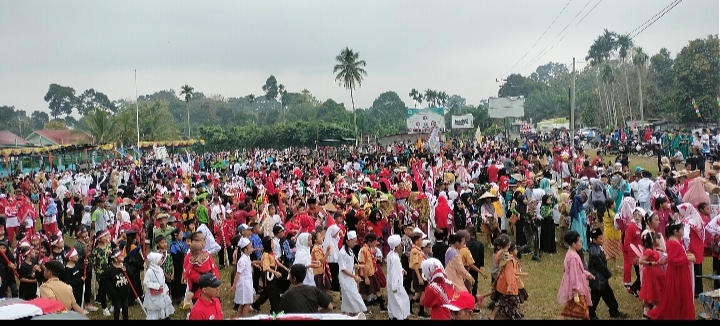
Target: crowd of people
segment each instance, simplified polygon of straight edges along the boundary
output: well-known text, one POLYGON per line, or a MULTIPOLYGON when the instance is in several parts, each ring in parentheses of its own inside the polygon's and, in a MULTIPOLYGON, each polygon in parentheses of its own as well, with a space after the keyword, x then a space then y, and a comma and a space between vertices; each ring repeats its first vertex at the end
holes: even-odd
POLYGON ((162 161, 146 157, 109 160, 88 171, 44 171, 17 175, 0 183, 0 297, 53 298, 82 314, 101 309, 105 316, 128 320, 128 306, 139 305, 148 320, 170 319, 178 307, 188 310, 191 321, 252 316, 268 302, 271 314, 333 312, 331 292, 340 292, 340 312, 347 315, 370 314, 368 307, 376 306, 393 320, 405 320, 412 316, 437 320, 470 319, 486 304, 491 310, 488 319, 523 319, 522 305, 531 297, 522 281, 529 273, 520 266, 522 255, 531 255, 532 262, 566 249, 562 278, 557 296, 564 318, 597 319, 596 309, 602 298, 613 318, 626 318, 608 280, 621 271, 626 294, 638 297, 644 308, 643 317, 651 319, 695 319, 694 299, 703 291, 700 275, 706 251, 712 256, 714 275, 720 267, 717 166, 706 168, 690 164, 680 171, 664 157, 657 175, 641 167, 631 168, 628 160, 606 163, 600 155, 592 158, 558 138, 544 146, 529 138, 511 142, 482 138, 470 140, 449 140, 436 149, 421 141, 380 146, 239 151, 199 154, 176 154, 162 161), (219 297, 222 283, 229 283, 235 315, 225 317, 219 297), (492 250, 492 261, 485 267, 485 246, 492 250), (223 280, 220 269, 231 270, 223 280))

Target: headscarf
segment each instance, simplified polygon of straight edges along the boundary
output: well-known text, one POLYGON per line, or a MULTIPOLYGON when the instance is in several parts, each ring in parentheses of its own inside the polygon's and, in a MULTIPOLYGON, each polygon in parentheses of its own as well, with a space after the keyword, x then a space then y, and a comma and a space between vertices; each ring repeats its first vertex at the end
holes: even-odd
POLYGON ((451 209, 448 203, 448 199, 444 196, 441 194, 438 198, 437 202, 437 206, 435 208, 435 217, 436 219, 441 218, 447 219, 447 218, 451 212, 451 209))
POLYGON ((578 218, 579 213, 584 209, 583 207, 583 203, 582 196, 578 194, 574 196, 569 215, 572 219, 578 218))
POLYGON ((423 277, 430 283, 444 283, 452 285, 453 283, 448 279, 444 268, 442 263, 438 259, 434 258, 428 258, 422 262, 421 266, 422 272, 423 277))
POLYGON ((623 228, 631 223, 636 223, 633 216, 636 206, 636 200, 632 197, 625 197, 622 202, 620 206, 616 215, 615 220, 619 220, 622 224, 621 228, 623 228))
POLYGON ((705 236, 705 230, 704 232, 705 225, 700 214, 690 202, 686 202, 677 206, 677 207, 682 217, 682 222, 696 232, 702 242, 704 242, 705 236))
POLYGON ((550 180, 544 177, 540 180, 539 185, 539 187, 543 190, 544 190, 546 194, 547 194, 551 193, 550 182, 550 180))
POLYGON ((340 233, 341 229, 335 224, 329 226, 325 234, 325 237, 323 241, 323 252, 327 252, 327 248, 331 248, 330 255, 329 253, 328 259, 333 258, 329 261, 334 261, 338 252, 339 247, 338 246, 340 239, 340 233))
POLYGON ((165 284, 165 279, 163 270, 161 266, 164 260, 163 254, 156 252, 152 252, 147 255, 148 267, 148 272, 152 272, 157 282, 161 284, 165 284))
POLYGON ((696 207, 700 203, 710 203, 710 199, 704 188, 704 179, 700 178, 695 178, 690 181, 687 189, 685 194, 683 195, 682 200, 685 203, 689 203, 696 207))
POLYGON ((659 178, 658 179, 653 185, 651 189, 651 198, 655 199, 661 197, 665 197, 665 192, 666 186, 667 184, 665 179, 659 178))
POLYGON ((590 202, 592 203, 596 201, 600 201, 604 202, 607 198, 605 197, 604 186, 600 180, 599 179, 591 178, 590 182, 593 188, 591 192, 590 202))
POLYGON ((297 236, 295 246, 296 244, 296 250, 294 263, 297 264, 307 265, 311 264, 312 259, 311 256, 310 248, 308 245, 308 240, 310 237, 310 233, 302 233, 297 236))

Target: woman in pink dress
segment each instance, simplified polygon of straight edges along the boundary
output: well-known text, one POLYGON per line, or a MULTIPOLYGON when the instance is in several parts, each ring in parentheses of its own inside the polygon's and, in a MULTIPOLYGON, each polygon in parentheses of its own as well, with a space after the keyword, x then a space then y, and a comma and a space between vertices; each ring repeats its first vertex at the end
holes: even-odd
POLYGON ((560 316, 568 318, 589 320, 589 307, 593 303, 589 300, 590 296, 588 288, 588 279, 594 279, 593 275, 585 269, 581 258, 577 251, 582 250, 582 239, 577 231, 569 231, 564 236, 564 241, 569 247, 564 260, 564 272, 557 297, 559 303, 564 306, 560 316))

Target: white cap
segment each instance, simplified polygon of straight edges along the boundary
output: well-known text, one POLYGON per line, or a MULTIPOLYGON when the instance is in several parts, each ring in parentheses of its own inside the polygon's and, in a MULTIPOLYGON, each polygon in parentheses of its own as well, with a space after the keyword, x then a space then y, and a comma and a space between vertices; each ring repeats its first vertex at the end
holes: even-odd
POLYGON ((356 231, 348 231, 347 234, 347 238, 348 240, 352 240, 357 238, 357 235, 356 231))
POLYGON ((250 240, 246 238, 241 238, 238 242, 238 247, 242 249, 246 247, 250 244, 250 240))
POLYGON ((429 240, 423 240, 421 247, 422 248, 424 248, 431 244, 431 241, 429 240))
POLYGON ((421 229, 416 227, 413 231, 413 233, 418 233, 422 235, 422 239, 426 239, 427 237, 427 236, 421 229))
POLYGON ((401 242, 401 237, 398 235, 396 234, 389 237, 388 238, 387 242, 391 250, 397 247, 401 242))

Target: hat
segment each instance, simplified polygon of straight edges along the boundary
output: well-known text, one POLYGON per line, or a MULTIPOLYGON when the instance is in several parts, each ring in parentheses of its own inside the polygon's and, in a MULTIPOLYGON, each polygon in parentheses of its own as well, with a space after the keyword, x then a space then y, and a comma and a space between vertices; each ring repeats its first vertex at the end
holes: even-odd
POLYGON ((174 216, 170 215, 168 218, 167 223, 173 223, 177 222, 177 220, 174 216))
POLYGON ((590 237, 591 239, 595 239, 600 236, 603 235, 603 231, 599 228, 594 228, 590 233, 590 237))
POLYGON ((238 248, 240 248, 242 249, 246 247, 251 243, 249 239, 245 238, 241 238, 238 242, 238 248))
POLYGON ((158 214, 157 218, 158 220, 161 219, 165 218, 166 220, 169 216, 170 215, 163 213, 159 214, 158 214))
POLYGON ((426 239, 422 241, 421 248, 424 248, 430 245, 431 243, 431 241, 426 239))
POLYGON ((132 199, 128 198, 124 198, 122 202, 123 205, 134 205, 134 201, 132 199))
POLYGON ((563 187, 563 189, 569 186, 570 185, 566 182, 563 182, 561 186, 562 189, 563 187))
POLYGON ((401 237, 398 235, 396 234, 389 237, 388 238, 387 242, 391 250, 392 250, 398 246, 401 242, 401 237))
POLYGON ((485 192, 482 196, 477 199, 485 199, 487 198, 495 200, 499 200, 499 198, 495 195, 489 192, 485 192))
POLYGON ((466 292, 461 292, 447 304, 442 306, 446 308, 451 311, 473 310, 475 306, 475 299, 470 293, 466 292))
POLYGON ((223 283, 220 279, 216 278, 214 274, 212 273, 207 273, 200 276, 198 284, 200 289, 208 287, 217 288, 223 283))
POLYGON ((642 216, 645 216, 646 215, 646 211, 642 208, 640 207, 636 207, 635 210, 636 211, 640 212, 642 216))
POLYGON ((357 238, 357 234, 356 231, 348 231, 346 235, 348 240, 352 240, 357 238))
POLYGON ((380 195, 378 199, 379 202, 384 202, 388 201, 388 197, 385 195, 380 195))
POLYGON ((322 207, 328 212, 333 213, 337 212, 337 210, 335 206, 331 203, 328 203, 322 207))
POLYGON ((525 179, 522 175, 515 173, 517 174, 512 174, 511 177, 518 182, 525 181, 525 179))
POLYGON ((78 255, 77 250, 73 247, 71 247, 65 256, 65 258, 69 260, 71 258, 78 255))
POLYGON ((414 227, 413 233, 421 235, 421 238, 425 239, 426 237, 427 239, 427 236, 421 229, 416 227, 415 229, 414 227))
POLYGON ((249 226, 246 224, 242 224, 238 226, 237 231, 239 233, 243 232, 244 231, 249 229, 249 226))
POLYGON ((285 228, 280 224, 278 224, 273 227, 273 234, 277 235, 278 234, 283 231, 285 231, 285 228))

